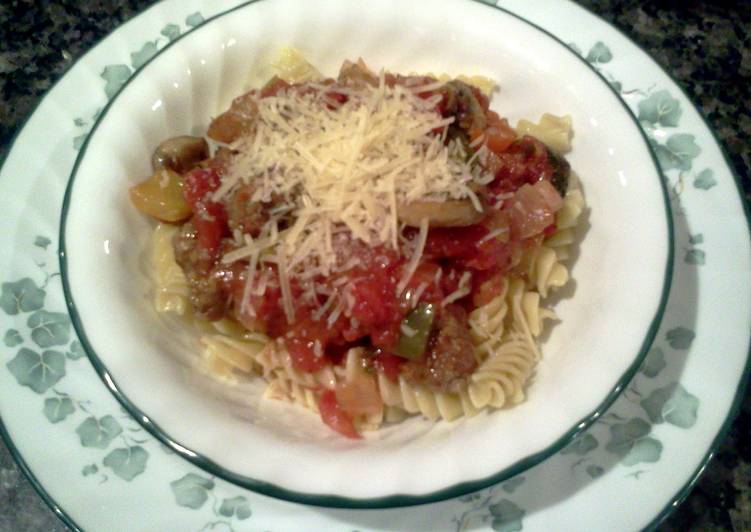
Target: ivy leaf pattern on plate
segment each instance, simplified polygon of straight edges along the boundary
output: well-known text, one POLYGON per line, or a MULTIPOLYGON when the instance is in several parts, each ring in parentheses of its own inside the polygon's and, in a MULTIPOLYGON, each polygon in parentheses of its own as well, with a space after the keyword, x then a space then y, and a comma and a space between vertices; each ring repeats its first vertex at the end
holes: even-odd
POLYGON ((714 177, 714 173, 712 169, 706 168, 694 177, 693 186, 698 189, 704 190, 708 190, 712 188, 718 184, 714 177))
POLYGON ((108 99, 113 98, 133 73, 130 67, 124 64, 114 64, 106 66, 100 76, 106 83, 104 89, 106 95, 108 99))
POLYGON ((206 20, 200 12, 195 12, 187 17, 185 21, 186 25, 193 28, 198 26, 206 20))
POLYGON ((131 53, 131 65, 133 70, 137 70, 151 59, 158 51, 157 41, 151 41, 145 43, 141 49, 136 52, 131 53))
POLYGON ((40 309, 44 306, 45 291, 40 288, 29 278, 24 278, 16 282, 10 283, 3 283, 0 295, 0 306, 8 315, 16 315, 20 313, 35 311, 40 309))
POLYGON ((35 246, 46 250, 49 245, 50 245, 51 241, 49 238, 40 235, 38 236, 37 236, 34 242, 35 246))
POLYGON ((597 448, 599 444, 596 438, 592 434, 586 433, 576 438, 576 439, 570 444, 561 451, 561 455, 574 454, 579 456, 583 456, 597 448))
POLYGON ((641 405, 647 413, 652 423, 660 423, 667 422, 678 427, 686 429, 690 428, 696 423, 699 405, 699 400, 685 389, 680 383, 673 383, 664 387, 654 390, 648 397, 641 401, 641 405))
POLYGON ((77 340, 72 341, 66 354, 67 357, 72 360, 77 360, 86 355, 82 347, 80 342, 77 340))
POLYGON ((695 337, 694 331, 684 327, 676 327, 666 332, 666 339, 673 349, 685 350, 689 349, 695 337))
POLYGON ((85 466, 84 466, 81 472, 81 473, 84 477, 96 474, 99 470, 98 466, 95 464, 89 464, 85 466))
POLYGON ((643 123, 647 123, 653 126, 660 125, 666 127, 677 127, 681 116, 680 102, 671 96, 667 90, 661 90, 651 94, 650 96, 638 104, 638 119, 643 123))
POLYGON ((32 340, 40 347, 44 348, 68 344, 70 337, 70 320, 67 314, 58 312, 49 312, 45 310, 39 310, 31 315, 28 320, 27 325, 31 331, 32 340))
POLYGON ((656 143, 653 146, 660 165, 664 171, 675 169, 686 171, 690 170, 692 166, 692 162, 699 154, 701 150, 695 141, 695 137, 691 134, 677 133, 668 137, 667 141, 664 145, 656 143))
POLYGON ((170 483, 171 488, 176 502, 179 506, 195 509, 201 508, 209 498, 209 492, 214 489, 215 484, 213 480, 205 478, 193 473, 189 473, 181 478, 170 483))
POLYGON ((77 427, 76 432, 79 436, 82 447, 92 447, 102 449, 106 449, 112 440, 122 433, 122 428, 120 424, 114 417, 108 415, 98 419, 93 416, 87 418, 77 427))
POLYGON ((175 40, 180 36, 181 32, 180 26, 176 25, 177 24, 170 23, 163 28, 160 33, 171 41, 175 40))
POLYGON ((611 437, 606 447, 608 451, 621 456, 621 464, 631 466, 644 462, 656 462, 661 457, 662 445, 658 440, 647 436, 651 430, 651 425, 641 418, 635 417, 624 423, 617 423, 610 426, 611 437))
POLYGON ((650 437, 644 437, 634 442, 629 452, 623 458, 621 463, 626 466, 631 466, 642 463, 653 463, 658 461, 661 455, 663 447, 662 443, 654 438, 650 437))
POLYGON ((501 487, 504 491, 508 493, 512 493, 525 482, 525 476, 518 475, 503 483, 501 487))
POLYGON ((104 457, 103 462, 104 466, 108 467, 119 477, 126 481, 130 481, 145 471, 149 455, 147 451, 139 445, 119 448, 112 451, 104 457))
POLYGON ((43 394, 65 376, 65 357, 61 352, 51 350, 45 351, 40 354, 27 348, 22 348, 18 353, 6 366, 19 384, 30 388, 38 394, 43 394))
POLYGON ((498 502, 489 506, 489 511, 492 517, 491 528, 497 532, 517 532, 523 530, 522 519, 525 515, 525 511, 508 499, 503 499, 498 502))
POLYGON ((230 518, 235 516, 239 520, 245 520, 251 516, 250 506, 246 498, 241 496, 237 496, 232 498, 224 499, 219 508, 218 512, 221 516, 230 518))
POLYGON ((699 266, 705 265, 706 261, 706 255, 704 251, 697 249, 691 249, 686 251, 686 253, 684 257, 684 261, 688 264, 692 265, 699 266))
POLYGON ((8 329, 5 334, 3 340, 5 346, 10 348, 15 347, 23 343, 23 339, 18 330, 14 329, 8 329))
POLYGON ((603 64, 612 61, 613 56, 609 48, 602 42, 597 42, 590 50, 585 58, 589 63, 596 64, 603 64))
POLYGON ((655 378, 666 366, 664 351, 659 347, 653 347, 648 353, 640 369, 641 374, 649 378, 655 378))
POLYGON ((73 401, 67 397, 53 397, 45 400, 43 412, 46 418, 52 423, 57 423, 62 421, 75 411, 75 407, 73 401))

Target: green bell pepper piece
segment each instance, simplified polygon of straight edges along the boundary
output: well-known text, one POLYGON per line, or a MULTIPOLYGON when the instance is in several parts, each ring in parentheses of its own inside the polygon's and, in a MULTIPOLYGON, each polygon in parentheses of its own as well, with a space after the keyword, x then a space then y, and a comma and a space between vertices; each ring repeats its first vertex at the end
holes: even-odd
POLYGON ((435 309, 432 304, 424 303, 419 303, 414 310, 407 314, 402 323, 402 333, 395 351, 395 354, 406 359, 413 360, 421 356, 425 351, 432 327, 435 315, 435 309), (415 332, 411 335, 405 334, 404 329, 415 332))

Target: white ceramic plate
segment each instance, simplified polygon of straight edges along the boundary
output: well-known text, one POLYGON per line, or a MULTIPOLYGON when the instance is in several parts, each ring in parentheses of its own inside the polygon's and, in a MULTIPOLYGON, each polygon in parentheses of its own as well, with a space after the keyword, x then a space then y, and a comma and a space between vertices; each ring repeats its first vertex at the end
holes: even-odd
POLYGON ((61 228, 62 275, 76 332, 108 384, 136 419, 148 418, 147 428, 176 450, 213 473, 267 494, 322 505, 392 506, 431 501, 462 494, 520 473, 564 446, 605 408, 636 370, 654 336, 667 294, 672 250, 667 195, 644 133, 617 95, 577 53, 529 23, 485 4, 463 0, 439 0, 427 11, 418 3, 276 0, 250 3, 212 20, 159 53, 133 77, 104 110, 81 151, 66 194, 61 228), (368 439, 356 443, 337 436, 302 408, 275 417, 271 406, 259 401, 261 382, 243 417, 196 388, 184 375, 179 355, 191 350, 198 356, 197 342, 184 342, 152 311, 151 281, 141 259, 148 249, 153 224, 131 206, 125 191, 149 174, 152 149, 168 137, 205 131, 209 121, 247 88, 249 73, 256 87, 272 76, 268 65, 285 43, 299 49, 322 71, 334 76, 343 59, 363 57, 378 70, 481 74, 499 81, 501 91, 491 104, 503 117, 536 119, 545 112, 572 116, 575 134, 569 161, 581 177, 589 209, 581 224, 589 226, 572 272, 576 291, 556 307, 562 323, 554 327, 524 402, 514 407, 451 423, 414 418, 368 435, 368 439))
POLYGON ((84 356, 71 330, 57 273, 55 253, 61 201, 79 146, 92 124, 91 118, 140 63, 180 31, 235 5, 235 1, 166 0, 127 24, 92 50, 50 91, 18 137, 2 169, 0 236, 4 248, 15 251, 1 255, 0 331, 4 339, 4 369, 0 373, 0 406, 4 437, 42 495, 72 528, 98 529, 182 530, 209 527, 240 530, 430 530, 465 529, 528 530, 637 529, 657 523, 687 492, 737 407, 738 388, 747 370, 751 300, 748 283, 751 263, 748 229, 732 172, 710 132, 677 86, 645 54, 612 27, 573 4, 556 0, 506 0, 500 4, 578 47, 606 77, 612 80, 655 142, 672 192, 677 251, 673 286, 664 320, 645 364, 610 410, 573 444, 522 475, 465 497, 416 508, 377 511, 325 510, 273 500, 215 478, 165 448, 122 411, 84 356))

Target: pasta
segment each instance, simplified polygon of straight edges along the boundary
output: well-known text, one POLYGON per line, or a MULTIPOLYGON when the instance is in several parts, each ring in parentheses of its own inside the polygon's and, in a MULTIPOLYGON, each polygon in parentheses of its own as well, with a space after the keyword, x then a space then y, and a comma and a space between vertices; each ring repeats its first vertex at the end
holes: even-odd
POLYGON ((188 299, 189 291, 187 280, 182 270, 176 262, 172 245, 172 240, 177 230, 174 226, 159 224, 153 233, 152 242, 152 256, 156 290, 155 295, 155 307, 158 312, 169 312, 184 315, 189 307, 188 299))
POLYGON ((519 135, 530 135, 539 139, 556 152, 561 153, 566 153, 571 150, 572 120, 570 116, 559 117, 545 112, 537 124, 535 124, 527 120, 520 120, 517 125, 516 130, 519 135))
POLYGON ((264 399, 290 402, 316 413, 333 429, 349 438, 411 416, 450 421, 523 402, 526 387, 541 356, 538 340, 548 322, 558 318, 542 301, 570 280, 567 265, 585 203, 580 184, 561 155, 571 149, 571 118, 544 114, 537 124, 522 119, 514 130, 487 106, 496 84, 487 78, 375 74, 361 60, 343 63, 338 79, 325 78, 295 50, 288 47, 272 65, 278 74, 266 86, 235 99, 230 109, 212 121, 208 135, 225 146, 210 156, 205 140, 179 136, 156 150, 179 156, 130 191, 134 206, 160 221, 153 234, 154 304, 158 312, 178 314, 200 332, 199 368, 229 385, 255 379, 266 381, 264 399))

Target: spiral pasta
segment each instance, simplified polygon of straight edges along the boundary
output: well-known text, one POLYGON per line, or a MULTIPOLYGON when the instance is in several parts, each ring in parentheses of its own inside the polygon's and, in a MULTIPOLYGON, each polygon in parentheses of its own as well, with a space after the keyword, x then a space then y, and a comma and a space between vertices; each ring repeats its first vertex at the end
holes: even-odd
POLYGON ((280 375, 276 375, 268 379, 268 383, 263 395, 265 399, 289 402, 303 407, 318 414, 318 396, 316 390, 302 385, 280 375))
POLYGON ((572 176, 573 179, 568 192, 564 198, 563 206, 556 214, 556 232, 545 240, 544 245, 549 248, 555 251, 559 261, 563 261, 569 258, 571 245, 576 241, 575 228, 584 210, 584 198, 580 188, 575 180, 575 176, 572 176))
POLYGON ((503 336, 505 329, 505 322, 508 310, 508 305, 506 299, 509 284, 504 282, 501 293, 488 303, 473 310, 469 316, 469 323, 473 340, 479 351, 483 352, 486 356, 496 351, 503 341, 503 336))
POLYGON ((435 392, 425 386, 411 383, 400 376, 395 383, 380 371, 377 376, 377 381, 384 405, 398 408, 409 414, 419 414, 431 420, 443 419, 449 421, 456 419, 464 413, 460 397, 455 394, 435 392))
POLYGON ((189 309, 189 286, 184 273, 175 260, 174 252, 172 244, 173 237, 178 230, 176 226, 159 223, 152 235, 152 259, 155 291, 154 298, 154 304, 157 311, 165 313, 174 313, 184 316, 189 309))
POLYGON ((536 356, 523 336, 516 334, 511 334, 503 344, 485 360, 471 376, 467 392, 472 405, 475 409, 481 409, 486 407, 501 408, 509 403, 514 404, 521 402, 524 398, 524 388, 533 370, 536 360, 536 356))
POLYGON ((242 341, 234 339, 224 334, 203 335, 200 340, 203 347, 201 359, 205 369, 210 373, 226 379, 234 379, 239 375, 250 376, 261 374, 261 367, 256 358, 266 346, 265 342, 251 341, 242 341))
POLYGON ((529 258, 529 265, 527 273, 530 287, 536 290, 542 298, 547 297, 550 291, 561 287, 565 285, 569 278, 568 270, 560 261, 558 255, 554 249, 544 244, 533 250, 529 258))
POLYGON ((571 150, 572 125, 572 118, 569 116, 558 116, 547 113, 544 113, 537 124, 526 120, 520 120, 516 127, 516 131, 520 136, 525 135, 530 135, 537 138, 543 142, 554 151, 560 154, 564 154, 571 150))

